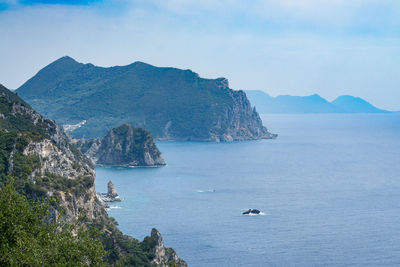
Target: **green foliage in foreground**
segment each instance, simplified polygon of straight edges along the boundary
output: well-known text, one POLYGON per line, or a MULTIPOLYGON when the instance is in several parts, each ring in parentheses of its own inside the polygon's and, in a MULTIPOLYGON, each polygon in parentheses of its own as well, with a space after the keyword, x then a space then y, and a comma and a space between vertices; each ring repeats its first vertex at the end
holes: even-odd
POLYGON ((72 234, 73 225, 61 225, 60 223, 48 222, 50 201, 40 200, 33 202, 29 202, 25 196, 17 192, 11 179, 0 189, 0 266, 103 266, 103 259, 106 254, 103 246, 99 240, 95 238, 97 234, 93 229, 79 229, 76 235, 72 234))
POLYGON ((126 235, 116 228, 116 222, 114 218, 110 217, 106 218, 102 217, 95 220, 92 225, 96 228, 102 232, 100 238, 102 241, 108 254, 105 260, 109 263, 115 266, 132 266, 149 267, 153 266, 151 262, 155 256, 154 252, 155 241, 147 236, 143 242, 126 235), (102 231, 100 230, 105 228, 109 231, 102 231), (117 250, 121 251, 122 255, 119 254, 117 250))

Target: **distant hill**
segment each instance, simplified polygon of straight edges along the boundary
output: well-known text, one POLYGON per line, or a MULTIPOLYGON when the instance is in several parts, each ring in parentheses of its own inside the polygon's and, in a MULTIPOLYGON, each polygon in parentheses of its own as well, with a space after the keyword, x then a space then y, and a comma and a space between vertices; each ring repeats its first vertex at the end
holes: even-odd
POLYGON ((340 96, 331 103, 317 94, 306 96, 300 96, 282 95, 275 97, 273 97, 262 91, 256 90, 246 90, 246 94, 251 103, 254 105, 259 113, 389 113, 389 111, 379 109, 361 98, 347 95, 340 96))
POLYGON ((175 140, 225 141, 273 138, 264 126, 258 114, 251 106, 243 91, 235 91, 229 88, 227 79, 223 78, 213 79, 205 79, 190 70, 182 70, 174 68, 160 68, 141 62, 136 62, 126 66, 118 66, 107 68, 99 67, 92 64, 82 64, 69 57, 63 57, 50 64, 41 70, 17 90, 18 95, 43 114, 61 124, 68 124, 72 136, 82 138, 103 137, 107 130, 125 123, 146 128, 156 139, 175 140))

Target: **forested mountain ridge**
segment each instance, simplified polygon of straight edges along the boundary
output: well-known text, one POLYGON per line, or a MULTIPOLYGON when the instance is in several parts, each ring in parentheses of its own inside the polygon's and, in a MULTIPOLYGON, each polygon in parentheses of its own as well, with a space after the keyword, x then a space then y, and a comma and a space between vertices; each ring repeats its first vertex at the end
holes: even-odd
POLYGON ((272 138, 276 136, 269 133, 263 125, 258 113, 252 108, 244 92, 230 89, 227 79, 223 78, 213 79, 200 78, 198 74, 188 70, 156 67, 142 62, 136 62, 126 66, 118 66, 106 68, 80 63, 69 57, 63 57, 45 67, 20 87, 17 91, 19 95, 41 113, 61 124, 75 124, 85 121, 83 125, 70 133, 77 138, 103 137, 107 130, 120 125, 126 123, 149 130, 156 139, 167 140, 228 141, 272 138))

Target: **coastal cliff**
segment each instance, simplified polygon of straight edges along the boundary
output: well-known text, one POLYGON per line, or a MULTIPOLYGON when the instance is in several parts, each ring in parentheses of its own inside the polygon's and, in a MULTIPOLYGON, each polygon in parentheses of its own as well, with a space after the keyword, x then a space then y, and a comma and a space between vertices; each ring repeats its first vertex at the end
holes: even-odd
MULTIPOLYGON (((211 130, 210 141, 227 141, 261 139, 269 139, 276 138, 278 135, 269 133, 267 129, 263 125, 260 117, 255 108, 252 108, 250 103, 243 91, 233 91, 226 87, 233 100, 233 105, 227 107, 222 117, 218 119, 216 124, 211 130)), ((228 82, 223 78, 220 83, 227 87, 228 82)))
POLYGON ((150 242, 153 244, 152 248, 152 252, 157 256, 152 260, 152 264, 159 266, 165 267, 174 266, 175 263, 178 266, 187 266, 186 262, 182 261, 178 256, 174 250, 170 248, 165 248, 164 243, 162 237, 160 233, 157 229, 153 228, 150 237, 146 237, 146 239, 151 241, 150 242))
MULTIPOLYGON (((129 266, 149 266, 154 265, 153 260, 164 256, 157 254, 159 250, 145 239, 143 242, 122 234, 118 229, 114 220, 108 216, 102 203, 97 199, 95 189, 95 170, 90 160, 69 143, 68 138, 58 125, 53 121, 44 118, 16 95, 0 85, 0 179, 3 184, 10 176, 14 177, 16 188, 30 199, 36 199, 42 197, 55 199, 50 209, 49 221, 58 220, 70 225, 79 225, 84 228, 95 227, 102 234, 98 237, 104 245, 107 252, 106 263, 129 266)), ((177 266, 186 266, 185 261, 178 260, 173 263, 177 266)), ((157 262, 156 266, 164 266, 158 263, 157 262)))
POLYGON ((102 139, 79 140, 75 142, 76 147, 83 153, 91 159, 92 159, 95 164, 106 165, 131 166, 160 166, 165 165, 165 162, 161 155, 161 153, 156 146, 150 132, 140 127, 134 127, 128 124, 124 124, 118 127, 112 128, 102 139))
POLYGON ((157 67, 141 62, 135 62, 129 65, 106 68, 80 63, 69 57, 62 57, 41 70, 33 77, 17 89, 18 94, 40 112, 46 116, 66 126, 73 138, 99 138, 105 135, 107 130, 125 123, 144 128, 151 132, 154 138, 159 140, 206 141, 228 141, 262 139, 276 138, 264 127, 258 114, 251 106, 244 92, 232 90, 229 86, 228 80, 224 78, 210 79, 202 78, 193 71, 167 67, 157 67))

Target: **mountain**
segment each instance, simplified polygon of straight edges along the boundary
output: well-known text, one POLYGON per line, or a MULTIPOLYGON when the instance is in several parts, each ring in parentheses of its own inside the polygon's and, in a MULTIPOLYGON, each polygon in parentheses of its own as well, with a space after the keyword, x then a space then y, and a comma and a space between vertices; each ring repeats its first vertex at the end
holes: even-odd
POLYGON ((276 137, 264 127, 258 114, 251 106, 243 91, 235 91, 229 88, 228 82, 226 78, 210 79, 205 79, 190 70, 182 70, 174 68, 161 68, 140 62, 136 62, 126 66, 118 66, 107 68, 98 67, 91 64, 82 64, 69 57, 63 57, 45 67, 20 87, 16 90, 19 95, 41 113, 59 123, 71 125, 81 123, 70 134, 77 138, 103 137, 107 129, 126 123, 148 129, 156 139, 167 140, 227 141, 269 138, 276 137))
POLYGON ((165 160, 161 157, 161 153, 156 146, 150 133, 143 128, 138 127, 134 127, 128 124, 124 124, 112 129, 101 139, 96 138, 87 140, 83 139, 77 141, 75 145, 80 151, 93 160, 94 164, 121 166, 156 166, 165 165, 165 160))
POLYGON ((262 91, 254 90, 245 90, 247 97, 260 113, 388 113, 388 111, 376 108, 371 104, 364 100, 358 97, 348 96, 340 96, 332 102, 330 102, 316 94, 308 96, 300 96, 282 95, 275 97, 273 97, 262 91))
POLYGON ((361 98, 348 95, 342 95, 337 98, 333 101, 331 103, 341 111, 347 113, 387 113, 389 112, 375 107, 373 105, 361 98))
MULTIPOLYGON (((70 143, 67 136, 55 122, 45 118, 35 111, 24 101, 16 95, 0 85, 0 185, 3 186, 12 176, 16 188, 20 193, 32 200, 43 198, 51 199, 50 213, 46 220, 53 221, 61 221, 65 227, 73 227, 72 231, 76 233, 75 227, 96 228, 101 234, 95 237, 102 242, 108 254, 105 263, 128 266, 164 266, 161 262, 172 260, 176 266, 186 266, 185 262, 178 258, 175 251, 163 248, 162 241, 157 230, 152 230, 152 237, 147 237, 141 242, 129 236, 123 235, 118 229, 114 220, 108 216, 95 191, 95 171, 91 161, 70 143)), ((13 235, 22 229, 14 229, 13 235)), ((9 244, 12 246, 19 245, 14 243, 9 244)))

